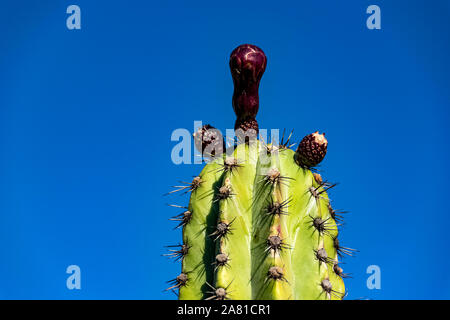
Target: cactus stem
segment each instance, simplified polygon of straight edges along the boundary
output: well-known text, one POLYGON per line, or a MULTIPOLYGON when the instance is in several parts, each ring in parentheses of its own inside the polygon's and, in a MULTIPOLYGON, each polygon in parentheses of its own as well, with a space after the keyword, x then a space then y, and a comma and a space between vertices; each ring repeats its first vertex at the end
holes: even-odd
POLYGON ((193 135, 195 147, 201 154, 194 155, 208 163, 192 182, 181 182, 171 188, 169 193, 188 194, 190 198, 188 207, 172 205, 180 210, 171 219, 182 231, 183 245, 172 246, 164 255, 175 261, 181 261, 181 274, 168 282, 166 291, 173 291, 181 300, 193 300, 304 299, 333 300, 344 297, 346 292, 343 278, 350 276, 343 272, 341 258, 344 254, 351 256, 358 250, 340 246, 337 236, 340 230, 343 212, 333 210, 328 191, 338 185, 327 182, 316 167, 323 161, 327 152, 328 140, 317 131, 306 136, 298 143, 293 143, 293 131, 283 129, 282 135, 267 140, 264 130, 260 133, 256 117, 259 106, 258 87, 266 66, 267 60, 262 50, 252 45, 242 45, 234 50, 230 58, 230 68, 234 84, 233 107, 237 117, 233 137, 224 137, 220 131, 209 125, 202 126, 193 135), (296 144, 296 152, 290 148, 296 144))
POLYGON ((341 258, 345 255, 350 256, 354 256, 358 251, 358 250, 346 247, 341 246, 337 237, 336 236, 333 240, 334 247, 336 250, 336 251, 341 258))
POLYGON ((162 255, 167 256, 170 258, 174 258, 176 262, 177 261, 183 261, 184 257, 188 254, 190 247, 187 243, 189 242, 185 241, 185 244, 179 245, 181 244, 177 245, 165 246, 168 247, 180 247, 180 249, 178 250, 169 249, 170 253, 162 255))

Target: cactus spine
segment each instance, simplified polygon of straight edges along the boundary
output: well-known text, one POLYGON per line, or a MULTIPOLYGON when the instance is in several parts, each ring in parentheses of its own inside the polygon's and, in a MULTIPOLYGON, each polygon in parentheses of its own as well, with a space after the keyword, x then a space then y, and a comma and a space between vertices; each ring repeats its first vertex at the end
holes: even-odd
POLYGON ((326 191, 335 186, 321 180, 321 176, 310 170, 324 159, 327 147, 325 136, 316 132, 305 137, 295 152, 289 148, 288 142, 268 144, 255 138, 258 127, 255 117, 259 107, 258 86, 267 61, 261 49, 250 45, 241 45, 232 52, 230 64, 235 86, 233 106, 237 116, 235 129, 246 136, 238 145, 223 152, 223 138, 210 126, 206 126, 193 135, 198 149, 202 152, 213 144, 215 151, 206 153, 212 159, 191 183, 181 188, 191 192, 189 206, 180 214, 173 218, 183 230, 183 244, 170 250, 169 256, 182 261, 182 271, 175 279, 171 280, 169 290, 178 289, 179 299, 342 299, 345 292, 343 280, 346 276, 339 265, 341 254, 353 254, 353 249, 340 247, 337 239, 339 215, 332 208, 326 191))

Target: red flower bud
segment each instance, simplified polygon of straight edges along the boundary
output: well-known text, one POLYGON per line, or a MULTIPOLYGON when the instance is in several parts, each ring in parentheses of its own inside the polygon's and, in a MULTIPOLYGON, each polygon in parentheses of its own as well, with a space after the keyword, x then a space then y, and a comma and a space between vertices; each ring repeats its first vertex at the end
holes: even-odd
POLYGON ((260 81, 267 64, 267 59, 263 51, 256 46, 248 44, 238 46, 230 55, 230 68, 234 83, 233 104, 233 108, 238 118, 246 120, 255 118, 259 107, 259 101, 258 90, 260 81))

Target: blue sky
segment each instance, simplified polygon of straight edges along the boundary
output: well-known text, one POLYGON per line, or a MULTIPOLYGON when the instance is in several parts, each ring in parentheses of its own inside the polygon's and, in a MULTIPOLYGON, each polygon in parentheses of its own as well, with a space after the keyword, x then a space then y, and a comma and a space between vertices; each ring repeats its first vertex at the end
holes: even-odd
POLYGON ((350 299, 450 299, 448 217, 449 137, 450 77, 450 6, 448 1, 225 1, 99 1, 3 1, 0 5, 0 299, 175 299, 174 294, 164 292, 165 282, 178 274, 179 265, 162 257, 164 246, 180 242, 180 232, 172 231, 174 224, 166 219, 178 213, 166 203, 188 204, 186 196, 162 197, 172 184, 200 173, 201 165, 173 165, 170 156, 174 143, 169 138, 175 128, 191 129, 196 119, 223 129, 233 127, 235 117, 231 106, 232 84, 227 57, 238 44, 251 43, 263 48, 269 60, 261 83, 258 121, 261 128, 294 128, 296 141, 314 130, 326 131, 329 142, 328 154, 322 166, 325 177, 341 184, 330 193, 337 207, 350 211, 341 234, 341 243, 361 250, 357 257, 346 259, 345 271, 354 274, 346 283, 350 299), (82 30, 66 29, 66 7, 73 3, 81 6, 82 30), (381 8, 381 30, 367 30, 365 9, 373 3, 381 8), (66 289, 66 267, 73 264, 81 266, 81 290, 66 289), (368 290, 366 268, 377 264, 381 270, 381 290, 368 290))

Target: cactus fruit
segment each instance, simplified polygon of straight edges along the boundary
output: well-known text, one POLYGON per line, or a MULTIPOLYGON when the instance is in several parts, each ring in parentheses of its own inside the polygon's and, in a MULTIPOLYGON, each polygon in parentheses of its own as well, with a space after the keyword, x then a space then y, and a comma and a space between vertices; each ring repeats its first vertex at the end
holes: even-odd
POLYGON ((234 90, 232 102, 237 118, 235 125, 236 130, 240 128, 244 131, 252 129, 258 132, 258 124, 255 118, 259 108, 259 98, 258 91, 261 78, 265 70, 267 63, 267 59, 263 51, 259 48, 253 45, 246 44, 237 47, 231 54, 230 59, 230 67, 234 85, 234 90))
POLYGON ((223 153, 225 149, 225 143, 222 135, 219 130, 207 124, 198 129, 193 135, 196 148, 205 156, 212 158, 223 153))
POLYGON ((299 145, 296 155, 296 159, 297 163, 301 166, 308 167, 313 167, 319 164, 324 158, 326 154, 327 148, 328 143, 325 137, 325 134, 321 134, 317 131, 303 138, 299 145))
MULTIPOLYGON (((212 146, 220 147, 223 152, 206 152, 210 159, 199 175, 190 183, 178 187, 175 191, 190 192, 189 207, 175 206, 185 211, 172 218, 182 230, 183 244, 170 249, 167 255, 182 263, 182 271, 177 277, 169 281, 169 290, 177 290, 179 299, 199 300, 254 299, 342 299, 345 294, 343 278, 348 277, 339 264, 342 255, 352 255, 356 250, 340 246, 337 239, 339 222, 343 216, 332 208, 326 191, 336 186, 325 181, 314 169, 325 157, 328 142, 323 135, 316 132, 305 137, 295 152, 289 148, 290 136, 286 142, 266 144, 263 140, 250 139, 225 150, 222 136, 210 126, 203 126, 194 135, 195 144, 200 153, 212 146)), ((252 45, 241 45, 231 53, 230 66, 234 83, 233 107, 237 117, 235 129, 243 132, 258 131, 256 116, 259 106, 258 85, 266 66, 267 60, 262 50, 252 45)))

